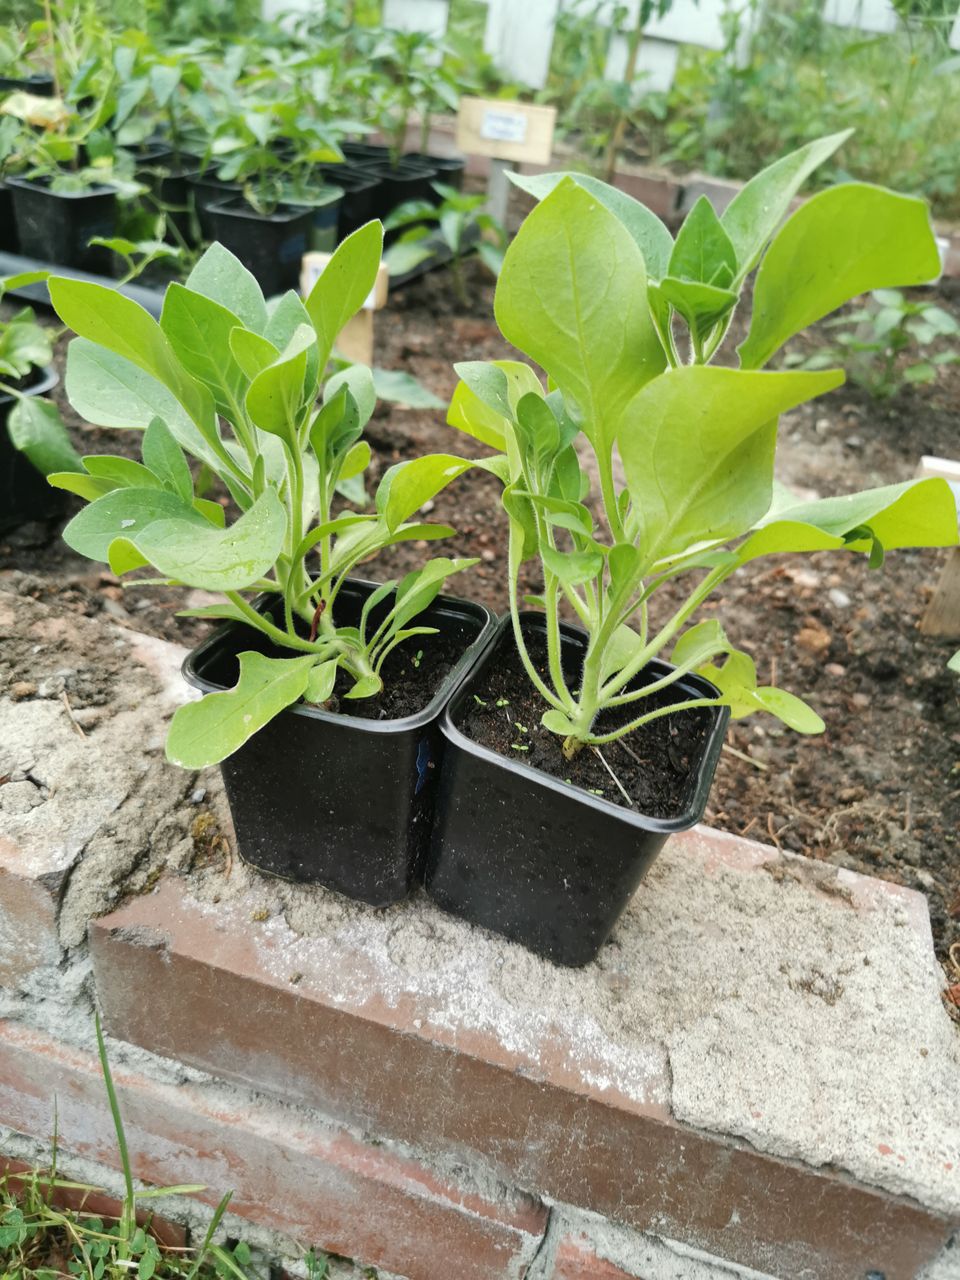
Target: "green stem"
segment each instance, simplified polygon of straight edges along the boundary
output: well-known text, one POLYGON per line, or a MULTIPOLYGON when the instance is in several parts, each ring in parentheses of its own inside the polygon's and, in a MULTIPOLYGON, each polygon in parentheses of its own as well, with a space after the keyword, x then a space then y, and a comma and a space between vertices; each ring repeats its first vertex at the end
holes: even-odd
POLYGON ((539 675, 528 653, 523 636, 519 613, 518 593, 520 588, 518 583, 520 566, 519 549, 519 542, 522 537, 522 532, 518 534, 515 522, 511 521, 509 538, 508 567, 510 586, 510 607, 514 638, 517 650, 531 683, 552 707, 566 713, 568 709, 549 688, 539 675))
POLYGON ((625 726, 606 734, 591 736, 585 741, 594 745, 601 745, 615 741, 627 735, 643 725, 667 715, 682 711, 705 707, 721 705, 718 699, 700 698, 663 707, 639 717, 625 726))
POLYGON ((300 652, 315 654, 322 653, 328 644, 328 640, 312 642, 304 640, 293 632, 285 632, 256 610, 237 592, 225 592, 226 597, 230 600, 254 628, 260 631, 283 647, 294 649, 300 652))

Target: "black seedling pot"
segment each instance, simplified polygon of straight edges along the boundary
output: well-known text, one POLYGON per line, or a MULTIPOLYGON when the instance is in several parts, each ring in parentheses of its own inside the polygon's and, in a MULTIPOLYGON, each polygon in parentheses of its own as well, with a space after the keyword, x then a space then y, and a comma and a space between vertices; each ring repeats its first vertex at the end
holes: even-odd
POLYGON ((358 228, 380 215, 378 203, 380 184, 380 179, 367 170, 349 163, 339 164, 321 164, 320 169, 326 181, 340 188, 344 192, 338 211, 337 240, 341 241, 358 228))
POLYGON ((0 252, 17 253, 19 248, 19 243, 14 215, 12 190, 4 182, 0 180, 0 252))
MULTIPOLYGON (((404 155, 403 161, 412 161, 431 168, 435 170, 436 175, 435 180, 462 191, 466 164, 464 157, 438 156, 426 153, 413 152, 404 155)), ((437 192, 432 192, 431 197, 437 204, 442 203, 442 199, 437 192)))
POLYGON ((435 201, 437 194, 431 185, 438 175, 431 165, 411 160, 402 160, 395 166, 391 166, 389 161, 365 163, 361 166, 381 180, 381 216, 387 216, 399 205, 415 200, 435 201))
POLYGON ((218 205, 241 194, 242 188, 240 184, 221 180, 212 172, 195 171, 186 173, 184 177, 188 199, 194 207, 201 238, 204 242, 216 239, 211 211, 214 205, 218 205))
MULTIPOLYGON (((298 883, 320 884, 377 907, 403 899, 419 879, 431 829, 441 747, 438 723, 444 707, 466 676, 496 625, 494 617, 484 606, 440 595, 418 619, 418 625, 431 625, 463 646, 461 655, 421 712, 396 720, 370 720, 326 711, 301 703, 281 713, 221 765, 241 856, 258 869, 298 883)), ((260 634, 231 623, 187 656, 183 670, 187 681, 206 692, 233 686, 237 677, 237 653, 249 649, 278 654, 260 634)), ((337 620, 340 625, 357 625, 363 604, 376 584, 350 580, 337 598, 337 620)), ((419 637, 410 643, 424 646, 437 637, 419 637)), ((373 623, 386 609, 386 603, 373 612, 373 623)))
POLYGON ((7 93, 20 91, 40 97, 53 97, 55 92, 55 83, 53 75, 48 73, 36 73, 28 77, 23 78, 0 76, 0 93, 7 93))
POLYGON ((376 161, 390 164, 390 149, 387 145, 348 141, 340 144, 340 150, 348 161, 376 161))
POLYGON ((116 194, 110 187, 99 186, 77 193, 62 193, 51 190, 48 181, 10 178, 6 180, 13 193, 14 213, 21 254, 45 262, 82 269, 97 274, 110 274, 112 256, 110 250, 88 244, 91 238, 113 236, 116 228, 116 194))
POLYGON ((302 259, 309 246, 315 214, 313 207, 280 205, 271 215, 258 214, 243 199, 236 197, 210 206, 208 213, 211 229, 210 238, 219 242, 237 257, 253 275, 268 297, 299 286, 302 259))
MULTIPOLYGON (((0 531, 15 527, 28 521, 53 519, 63 510, 63 491, 53 489, 22 453, 15 449, 9 436, 7 419, 16 402, 13 396, 0 392, 0 531)), ((29 396, 44 396, 56 385, 58 378, 52 369, 37 371, 35 382, 23 392, 29 396)))
MULTIPOLYGON (((434 831, 425 880, 428 895, 444 910, 503 935, 561 965, 582 966, 596 957, 669 834, 692 827, 703 816, 729 716, 728 708, 708 709, 712 722, 691 772, 681 813, 670 819, 649 818, 475 743, 457 728, 458 712, 472 696, 485 670, 514 645, 510 617, 505 617, 477 666, 449 705, 441 723, 444 758, 434 831)), ((564 665, 569 678, 577 678, 587 639, 580 629, 564 625, 562 631, 564 665)), ((716 689, 700 677, 689 675, 677 682, 677 692, 690 696, 716 696, 716 689)), ((525 630, 544 629, 543 614, 522 614, 525 630)), ((645 675, 662 676, 670 667, 654 660, 645 675)))

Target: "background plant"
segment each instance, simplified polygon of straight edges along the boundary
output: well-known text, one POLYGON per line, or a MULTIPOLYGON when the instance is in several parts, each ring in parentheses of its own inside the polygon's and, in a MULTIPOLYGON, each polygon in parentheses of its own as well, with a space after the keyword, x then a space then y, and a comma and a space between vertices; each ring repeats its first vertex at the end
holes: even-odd
POLYGON ((867 554, 875 567, 891 547, 957 543, 957 509, 948 484, 932 478, 804 504, 774 489, 773 470, 778 414, 841 384, 843 372, 767 372, 763 368, 791 336, 867 288, 918 283, 939 273, 939 258, 924 203, 864 184, 847 183, 813 196, 779 226, 804 179, 846 139, 843 134, 819 140, 760 172, 719 217, 705 198, 694 206, 675 239, 644 205, 592 178, 554 175, 517 180, 540 200, 507 252, 496 293, 496 318, 505 338, 547 371, 549 393, 529 365, 512 361, 462 365, 448 421, 498 450, 510 527, 509 571, 514 637, 527 673, 547 705, 542 724, 562 738, 566 754, 613 741, 664 714, 726 704, 736 717, 765 709, 802 733, 820 732, 824 723, 798 696, 758 682, 755 660, 732 644, 715 617, 687 625, 726 578, 761 555, 843 548, 867 554), (549 668, 541 674, 527 649, 518 608, 520 565, 531 558, 541 563, 549 668), (736 369, 716 365, 746 282, 756 267, 752 311, 736 369), (582 672, 574 682, 561 663, 560 608, 571 608, 588 634, 582 672), (716 697, 665 696, 682 676, 696 670, 717 687, 716 697), (575 447, 580 440, 599 476, 601 523, 584 503, 589 484, 575 447), (661 588, 679 577, 691 584, 684 604, 659 618, 661 588), (651 683, 635 685, 653 657, 670 651, 675 668, 651 683), (629 717, 613 728, 597 721, 609 709, 629 717))
POLYGON ((428 201, 410 201, 399 206, 384 221, 385 230, 406 229, 387 251, 385 259, 391 275, 402 275, 429 259, 436 252, 436 232, 450 255, 450 265, 455 292, 465 307, 469 301, 463 270, 463 259, 473 250, 495 277, 499 274, 508 241, 507 232, 501 223, 484 209, 486 199, 485 195, 464 193, 446 184, 436 182, 431 184, 442 200, 440 206, 428 201))
POLYGON ((357 626, 338 625, 338 596, 350 573, 385 547, 401 541, 438 539, 454 531, 415 519, 417 510, 469 465, 446 455, 421 457, 389 468, 377 488, 375 513, 333 513, 337 486, 364 473, 372 452, 361 436, 377 402, 371 371, 357 364, 325 377, 337 335, 373 288, 383 249, 380 223, 368 223, 342 243, 305 301, 290 291, 269 312, 254 278, 223 247, 212 245, 183 285, 169 286, 159 323, 135 303, 105 286, 53 276, 48 283, 53 306, 78 336, 68 350, 66 389, 76 411, 93 424, 143 428, 142 464, 121 456, 83 457, 84 474, 53 475, 50 482, 78 494, 89 503, 66 527, 63 538, 80 554, 109 563, 118 575, 150 567, 165 581, 216 593, 223 602, 185 612, 189 615, 240 621, 287 657, 252 650, 241 653, 238 686, 179 709, 171 725, 167 754, 176 763, 191 768, 223 759, 285 707, 301 698, 320 704, 331 698, 339 671, 350 677, 346 699, 377 696, 385 658, 406 639, 432 633, 415 622, 451 574, 476 562, 439 558, 374 592, 357 626), (222 505, 197 495, 188 455, 222 480, 241 515, 227 527, 222 505), (257 609, 250 599, 266 592, 269 607, 257 609), (379 604, 387 607, 384 619, 372 621, 379 604))
POLYGON ((908 298, 899 289, 874 290, 867 304, 826 323, 834 332, 833 341, 806 357, 790 353, 784 363, 808 369, 822 368, 839 361, 844 363, 851 380, 877 398, 886 399, 897 393, 904 385, 931 382, 936 378, 938 368, 960 361, 956 341, 960 333, 960 326, 950 313, 929 300, 908 298), (932 351, 935 345, 945 341, 952 344, 932 351))

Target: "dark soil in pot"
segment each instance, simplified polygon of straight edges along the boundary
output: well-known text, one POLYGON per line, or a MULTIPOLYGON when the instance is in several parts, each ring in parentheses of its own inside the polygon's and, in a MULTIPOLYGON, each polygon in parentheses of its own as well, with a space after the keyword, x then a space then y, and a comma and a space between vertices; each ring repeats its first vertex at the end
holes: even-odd
MULTIPOLYGON (((45 479, 13 445, 8 432, 8 416, 15 403, 14 397, 0 391, 0 531, 12 528, 26 522, 48 520, 59 516, 64 506, 64 493, 50 487, 45 479)), ((16 386, 27 394, 43 396, 50 392, 59 380, 52 368, 35 372, 16 386)))
MULTIPOLYGON (((617 743, 604 745, 601 757, 587 747, 568 763, 561 753, 559 739, 538 724, 546 705, 531 686, 515 648, 509 619, 504 619, 475 673, 454 700, 443 722, 445 756, 438 815, 426 878, 428 894, 444 909, 503 935, 556 962, 577 967, 594 959, 669 834, 692 826, 703 816, 728 717, 726 709, 705 708, 660 718, 617 743)), ((689 675, 667 690, 651 696, 644 710, 716 692, 706 682, 689 675)), ((575 627, 563 627, 565 674, 575 683, 584 650, 583 633, 575 627)), ((541 671, 547 667, 542 616, 530 614, 523 620, 531 656, 541 671)), ((638 715, 636 705, 602 716, 597 727, 606 732, 638 715)), ((669 667, 655 661, 631 687, 638 687, 663 675, 669 667)))
POLYGON ((208 211, 211 239, 218 241, 235 255, 254 276, 267 296, 298 288, 303 255, 308 250, 315 216, 314 208, 282 204, 270 215, 258 214, 240 197, 211 205, 208 211))
POLYGON ((62 193, 51 189, 48 179, 9 178, 8 183, 13 192, 14 213, 21 254, 39 261, 78 268, 97 274, 109 274, 112 254, 104 247, 88 245, 91 238, 113 236, 116 225, 116 193, 108 186, 98 186, 79 192, 62 193))
MULTIPOLYGON (((378 699, 353 702, 342 699, 351 682, 341 680, 327 709, 299 703, 276 718, 221 765, 241 856, 257 868, 295 882, 320 884, 380 907, 403 898, 418 879, 429 839, 441 752, 438 721, 446 703, 464 679, 494 626, 493 615, 481 606, 441 595, 422 616, 422 624, 438 627, 439 635, 413 637, 393 651, 384 668, 386 690, 378 699)), ((268 641, 245 628, 233 625, 219 631, 189 656, 183 670, 190 681, 206 691, 232 686, 237 676, 236 654, 247 649, 278 655, 268 641)), ((338 623, 354 626, 373 584, 352 581, 338 597, 338 623)))

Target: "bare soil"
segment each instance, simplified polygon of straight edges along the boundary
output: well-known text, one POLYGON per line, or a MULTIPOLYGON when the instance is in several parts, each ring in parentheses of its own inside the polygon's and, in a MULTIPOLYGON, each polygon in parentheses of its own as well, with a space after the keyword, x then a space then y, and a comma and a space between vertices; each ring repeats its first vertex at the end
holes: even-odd
MULTIPOLYGON (((803 695, 827 721, 822 738, 802 738, 766 716, 732 724, 705 819, 711 824, 824 861, 876 875, 924 891, 930 906, 937 949, 954 984, 960 980, 948 950, 960 941, 960 683, 944 666, 958 642, 927 639, 917 628, 945 560, 945 552, 892 553, 880 571, 870 571, 863 557, 831 553, 760 561, 730 581, 711 607, 738 643, 755 657, 762 678, 803 695)), ((944 366, 934 385, 904 388, 883 404, 850 386, 783 417, 778 477, 803 495, 825 496, 910 478, 924 453, 960 458, 960 368, 944 366)), ((445 272, 435 272, 398 291, 378 318, 376 363, 411 372, 444 400, 456 385, 452 362, 512 355, 493 324, 493 283, 478 262, 467 267, 471 307, 458 305, 445 272)), ((26 526, 0 540, 0 581, 16 572, 20 590, 40 598, 59 598, 81 614, 105 613, 128 625, 190 645, 206 632, 205 624, 174 618, 183 593, 167 589, 123 588, 109 572, 75 556, 58 540, 56 528, 26 526)), ((479 563, 455 579, 454 590, 502 612, 506 606, 504 522, 496 479, 475 470, 438 496, 428 518, 455 526, 458 536, 442 544, 401 544, 369 567, 368 577, 399 577, 429 552, 479 557, 479 563)), ((446 427, 443 413, 380 405, 367 432, 374 451, 370 488, 392 462, 432 449, 478 456, 484 448, 446 427)), ((136 453, 130 435, 85 428, 66 410, 80 450, 136 453)), ((948 282, 933 293, 940 304, 960 315, 960 291, 948 282)), ((523 589, 534 592, 539 585, 531 574, 523 589)))

